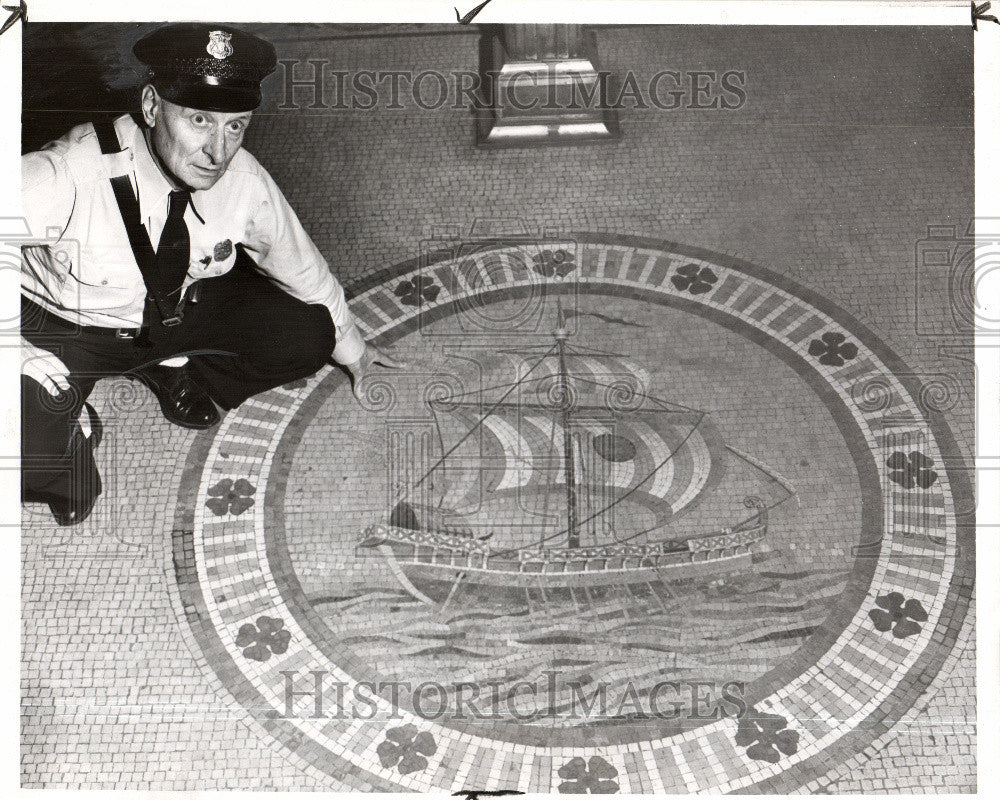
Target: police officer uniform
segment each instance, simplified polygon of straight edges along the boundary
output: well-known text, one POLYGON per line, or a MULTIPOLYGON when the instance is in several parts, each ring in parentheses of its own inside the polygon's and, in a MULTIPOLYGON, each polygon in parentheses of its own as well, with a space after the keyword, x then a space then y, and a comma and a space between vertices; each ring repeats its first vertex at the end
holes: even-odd
MULTIPOLYGON (((122 373, 141 377, 156 393, 169 419, 193 427, 205 427, 218 419, 206 396, 223 409, 233 408, 252 395, 316 372, 331 356, 342 365, 358 361, 366 349, 339 284, 272 178, 253 156, 240 148, 216 183, 206 190, 183 190, 166 178, 144 128, 126 114, 100 127, 86 123, 22 159, 24 211, 33 234, 45 240, 22 250, 22 334, 30 343, 57 356, 69 369, 70 390, 55 399, 31 377, 22 376, 22 483, 24 499, 48 502, 60 523, 72 524, 86 517, 102 487, 93 457, 94 437, 84 436, 78 418, 97 379, 122 373), (173 261, 181 265, 173 287, 163 287, 160 276, 173 261), (170 369, 153 365, 177 355, 188 355, 186 367, 170 369)), ((152 71, 151 81, 161 97, 184 108, 224 112, 246 112, 260 105, 260 81, 275 69, 276 55, 270 43, 230 27, 204 24, 166 25, 138 42, 133 51, 152 71)))

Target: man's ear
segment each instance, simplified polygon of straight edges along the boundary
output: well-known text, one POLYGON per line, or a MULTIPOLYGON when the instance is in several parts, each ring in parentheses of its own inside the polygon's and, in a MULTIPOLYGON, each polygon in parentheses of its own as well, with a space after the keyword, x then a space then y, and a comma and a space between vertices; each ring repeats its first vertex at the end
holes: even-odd
POLYGON ((141 105, 143 118, 147 126, 151 128, 155 126, 156 119, 162 107, 161 100, 155 88, 152 84, 147 84, 142 88, 141 99, 141 105))

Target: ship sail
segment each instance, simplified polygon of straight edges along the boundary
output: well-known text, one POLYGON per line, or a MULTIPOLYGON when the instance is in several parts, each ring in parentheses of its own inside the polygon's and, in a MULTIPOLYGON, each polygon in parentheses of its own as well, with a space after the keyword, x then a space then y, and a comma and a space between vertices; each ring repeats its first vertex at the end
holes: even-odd
POLYGON ((574 482, 587 505, 582 511, 592 516, 626 498, 646 506, 660 526, 676 516, 697 498, 710 480, 717 480, 726 461, 720 456, 721 442, 713 424, 700 412, 672 411, 654 408, 617 412, 599 404, 574 406, 568 440, 562 418, 552 412, 552 404, 501 403, 491 406, 470 402, 431 404, 444 442, 450 441, 443 431, 458 429, 473 433, 439 465, 447 487, 440 505, 458 514, 470 514, 494 499, 522 497, 530 493, 545 493, 567 485, 564 441, 573 443, 574 482))

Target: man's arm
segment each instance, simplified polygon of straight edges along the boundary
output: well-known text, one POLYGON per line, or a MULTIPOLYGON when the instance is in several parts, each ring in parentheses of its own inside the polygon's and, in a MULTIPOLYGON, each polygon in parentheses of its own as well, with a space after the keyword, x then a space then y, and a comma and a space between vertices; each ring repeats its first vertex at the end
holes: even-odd
POLYGON ((336 362, 343 365, 355 364, 363 359, 366 345, 347 304, 342 286, 332 274, 326 261, 302 226, 297 216, 276 184, 263 168, 259 168, 263 197, 248 226, 243 244, 254 257, 262 271, 284 291, 305 302, 325 305, 329 309, 337 334, 337 343, 332 355, 336 362))
POLYGON ((40 240, 51 240, 54 230, 61 234, 67 227, 76 197, 76 188, 65 160, 53 147, 23 155, 21 159, 23 212, 32 238, 40 240))
MULTIPOLYGON (((55 151, 47 150, 22 155, 22 202, 24 215, 30 236, 35 239, 50 241, 55 233, 61 234, 67 227, 76 196, 75 186, 64 159, 55 151)), ((22 356, 22 373, 38 382, 53 396, 69 388, 68 378, 69 370, 61 360, 53 354, 29 342, 22 336, 20 341, 22 356)), ((45 285, 45 276, 36 274, 37 269, 68 271, 70 265, 51 258, 30 259, 22 252, 23 280, 29 284, 33 281, 45 285)))

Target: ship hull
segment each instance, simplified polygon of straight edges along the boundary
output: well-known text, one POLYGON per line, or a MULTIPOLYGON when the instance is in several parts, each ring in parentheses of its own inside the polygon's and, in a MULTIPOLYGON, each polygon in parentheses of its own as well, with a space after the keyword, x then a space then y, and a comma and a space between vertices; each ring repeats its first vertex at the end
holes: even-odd
POLYGON ((593 570, 569 570, 562 572, 524 572, 426 564, 402 561, 396 556, 396 563, 409 580, 419 587, 451 586, 460 580, 464 583, 488 587, 556 590, 561 589, 585 589, 616 585, 642 584, 659 581, 711 580, 749 568, 752 556, 748 552, 704 561, 691 561, 656 566, 593 570))
POLYGON ((412 595, 425 602, 442 587, 453 589, 459 585, 478 586, 493 590, 507 589, 572 590, 657 582, 709 581, 746 569, 752 564, 751 548, 766 532, 766 522, 738 532, 727 531, 716 536, 695 538, 680 542, 664 541, 643 545, 544 550, 520 548, 497 550, 473 539, 446 533, 422 532, 377 526, 368 530, 361 544, 378 550, 385 559, 394 577, 412 595))

